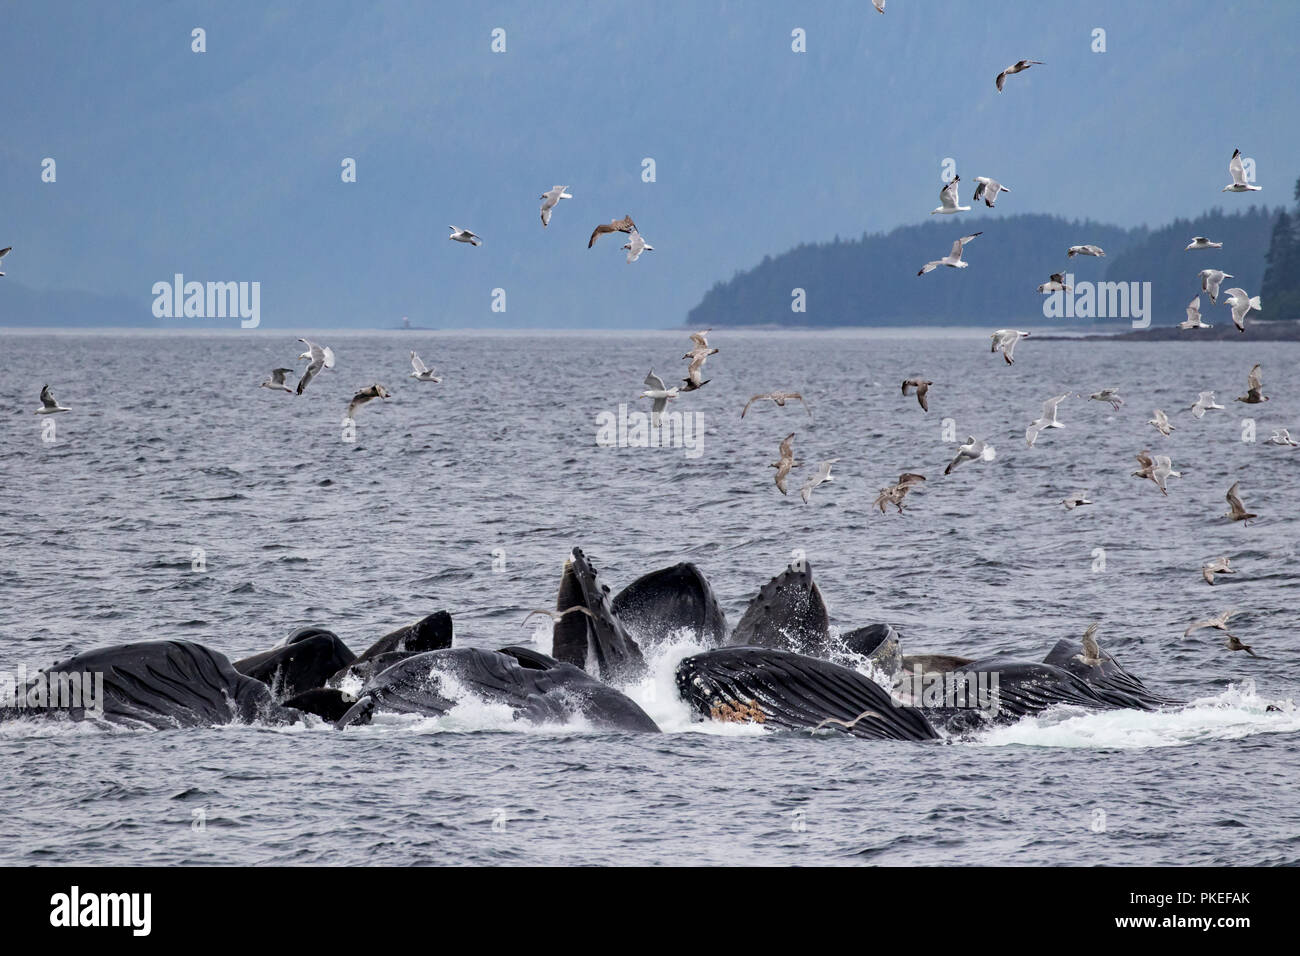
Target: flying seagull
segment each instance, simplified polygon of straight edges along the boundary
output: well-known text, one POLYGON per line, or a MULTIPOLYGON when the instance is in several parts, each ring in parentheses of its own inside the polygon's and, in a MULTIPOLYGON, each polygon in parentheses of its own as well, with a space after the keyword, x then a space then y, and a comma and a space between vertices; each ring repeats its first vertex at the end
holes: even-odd
POLYGON ((435 371, 427 368, 415 351, 410 351, 410 358, 413 371, 407 376, 422 381, 437 383, 441 383, 441 378, 436 376, 435 371))
POLYGON ((711 347, 707 340, 707 335, 712 329, 706 329, 701 331, 691 333, 690 338, 693 343, 693 348, 682 357, 694 359, 700 352, 706 357, 709 355, 716 354, 719 350, 715 347, 711 347))
POLYGON ((1096 245, 1088 244, 1071 246, 1067 249, 1067 258, 1073 258, 1078 255, 1098 257, 1104 257, 1105 253, 1102 248, 1096 245))
POLYGON ((982 234, 982 231, 961 238, 955 241, 949 254, 941 259, 928 262, 918 271, 917 276, 925 274, 940 266, 946 266, 961 269, 967 268, 969 264, 962 260, 963 246, 982 234))
POLYGON ((968 436, 966 443, 960 446, 957 454, 945 469, 944 475, 950 474, 954 468, 967 461, 978 461, 984 459, 986 454, 986 444, 972 436, 968 436))
POLYGON ((940 197, 940 206, 931 211, 931 214, 954 214, 961 211, 969 211, 971 207, 959 205, 960 201, 958 196, 960 179, 960 175, 955 175, 952 180, 941 188, 940 197))
POLYGON ((703 380, 700 371, 704 362, 704 358, 700 357, 692 361, 688 366, 687 377, 683 381, 680 391, 684 392, 695 391, 712 380, 703 380))
POLYGON ((992 344, 990 351, 994 353, 1001 351, 1007 364, 1014 364, 1013 354, 1015 346, 1019 340, 1030 335, 1031 332, 1007 329, 1000 329, 991 334, 992 344))
POLYGON ((1236 277, 1219 270, 1211 269, 1199 271, 1198 276, 1201 281, 1201 290, 1209 293, 1212 304, 1217 304, 1217 297, 1221 283, 1224 279, 1236 277))
POLYGON ((779 450, 780 457, 777 462, 772 463, 769 467, 776 468, 775 484, 783 495, 787 494, 786 478, 794 466, 801 465, 802 461, 795 461, 792 446, 792 441, 795 433, 791 433, 780 443, 779 450))
POLYGON ((878 496, 873 503, 883 514, 886 509, 886 504, 894 504, 899 514, 903 514, 904 506, 904 500, 909 492, 915 487, 926 480, 924 476, 916 473, 902 473, 896 484, 881 489, 878 496))
POLYGON ((1241 158, 1239 149, 1234 149, 1229 166, 1230 175, 1233 181, 1227 186, 1223 187, 1221 191, 1230 191, 1236 193, 1251 191, 1260 191, 1262 187, 1248 183, 1241 158))
POLYGON ((755 395, 749 399, 740 416, 743 419, 749 407, 756 401, 771 400, 779 407, 784 407, 787 401, 798 400, 804 407, 810 419, 812 418, 811 410, 800 393, 774 391, 767 393, 755 395))
MULTIPOLYGON (((11 251, 13 247, 11 246, 0 250, 0 266, 2 266, 4 257, 11 251)), ((2 277, 6 274, 2 271, 0 271, 0 277, 2 277)))
POLYGON ((545 616, 550 618, 554 624, 558 624, 567 616, 575 612, 584 614, 596 621, 595 615, 587 608, 581 605, 575 605, 561 611, 546 609, 537 609, 530 611, 522 621, 522 626, 527 626, 529 620, 536 616, 545 616))
POLYGON ((543 200, 540 208, 541 212, 541 220, 544 227, 548 226, 554 208, 560 200, 574 198, 568 192, 569 186, 556 185, 539 197, 543 200))
POLYGON ((1064 274, 1058 273, 1051 275, 1049 282, 1039 285, 1036 290, 1040 293, 1052 293, 1062 291, 1066 292, 1071 291, 1072 287, 1066 284, 1064 274))
POLYGON ((1250 519, 1257 518, 1256 514, 1247 512, 1239 495, 1239 481, 1234 483, 1225 496, 1230 508, 1223 516, 1229 518, 1232 522, 1241 521, 1247 523, 1250 519))
POLYGON ((1224 646, 1231 651, 1246 651, 1250 656, 1259 658, 1261 656, 1254 653, 1251 646, 1243 643, 1234 635, 1228 634, 1224 646))
POLYGON ((1193 623, 1187 627, 1184 633, 1185 637, 1197 630, 1205 628, 1215 628, 1227 632, 1227 623, 1232 616, 1237 613, 1235 610, 1226 610, 1217 615, 1193 623))
POLYGON ((885 14, 886 0, 872 0, 872 4, 879 13, 885 14))
POLYGON ((1067 398, 1069 393, 1046 400, 1043 404, 1041 416, 1037 419, 1030 423, 1026 432, 1026 439, 1029 447, 1033 447, 1040 432, 1049 428, 1060 428, 1065 426, 1057 420, 1057 411, 1059 404, 1067 398))
POLYGON ((804 503, 809 503, 812 492, 816 487, 825 482, 830 482, 834 480, 830 473, 833 464, 837 462, 838 457, 820 462, 818 472, 808 477, 801 488, 800 494, 804 503))
POLYGON ((53 395, 48 384, 44 385, 40 394, 40 400, 43 406, 36 410, 34 414, 41 415, 46 415, 69 411, 71 408, 64 407, 59 404, 53 395))
POLYGON ((934 384, 932 381, 925 380, 919 378, 910 378, 903 381, 901 388, 903 396, 907 396, 911 389, 915 389, 915 393, 919 404, 925 412, 928 412, 928 401, 927 396, 929 387, 934 384))
POLYGON ((637 397, 652 399, 652 422, 657 427, 660 423, 662 413, 668 401, 676 398, 679 391, 678 386, 668 387, 664 381, 651 370, 643 382, 648 388, 637 397))
POLYGON ((1037 61, 1022 59, 1007 68, 997 75, 995 83, 998 92, 1002 92, 1006 76, 1019 73, 1029 68, 1033 65, 1042 65, 1043 61, 1037 61))
POLYGON ((1099 624, 1095 622, 1087 627, 1082 638, 1082 653, 1074 657, 1089 666, 1097 666, 1103 662, 1099 645, 1095 637, 1099 624))
POLYGON ((622 246, 622 249, 629 251, 625 261, 629 264, 636 262, 644 251, 654 251, 654 247, 646 242, 638 231, 634 228, 631 232, 629 242, 622 246))
POLYGON ((1066 510, 1072 510, 1077 507, 1094 504, 1093 500, 1087 499, 1087 491, 1081 491, 1061 500, 1066 510))
POLYGON ((1189 409, 1195 418, 1200 419, 1204 417, 1206 411, 1216 409, 1221 410, 1226 407, 1215 402, 1215 393, 1212 391, 1203 391, 1199 393, 1197 401, 1190 406, 1189 409))
POLYGON ((1009 188, 991 178, 981 176, 976 178, 977 186, 972 201, 979 202, 982 198, 988 208, 993 208, 1000 192, 1010 192, 1009 188))
POLYGON ((293 394, 293 389, 285 383, 285 379, 286 375, 293 374, 294 370, 290 368, 276 368, 271 371, 271 379, 262 382, 259 387, 281 390, 293 394))
POLYGON ((1283 428, 1274 431, 1272 437, 1268 439, 1266 443, 1270 444, 1288 446, 1294 447, 1300 444, 1293 440, 1289 433, 1288 429, 1283 428))
POLYGON ((452 225, 448 227, 452 232, 447 239, 477 246, 481 245, 482 240, 478 235, 470 231, 452 225))
POLYGON ((307 350, 300 354, 299 358, 309 359, 309 363, 302 375, 297 386, 297 394, 301 395, 310 381, 320 372, 322 368, 329 369, 335 368, 335 355, 329 347, 321 347, 305 339, 300 338, 299 341, 307 345, 307 350))
POLYGON ((1124 403, 1123 399, 1118 395, 1118 389, 1113 387, 1105 387, 1098 392, 1090 395, 1090 400, 1094 400, 1108 402, 1114 410, 1118 410, 1124 403))
POLYGON ((1189 244, 1185 247, 1185 251, 1191 250, 1210 249, 1216 249, 1224 247, 1222 242, 1214 242, 1203 236, 1195 236, 1189 244))
POLYGON ((1207 584, 1214 585, 1215 574, 1234 574, 1237 570, 1230 568, 1230 558, 1225 555, 1216 558, 1201 567, 1202 576, 1207 584))
POLYGON ((1227 291, 1225 304, 1231 306, 1231 317, 1239 332, 1245 332, 1245 318, 1250 310, 1261 310, 1261 300, 1259 296, 1250 296, 1243 290, 1239 288, 1232 288, 1227 291))
POLYGON ((375 399, 387 399, 391 397, 390 393, 380 384, 376 383, 361 390, 356 393, 349 404, 345 416, 345 420, 354 420, 356 412, 365 404, 375 399))
POLYGON ((595 228, 589 240, 588 248, 591 248, 597 238, 601 235, 612 232, 619 232, 630 233, 635 231, 636 227, 630 216, 629 214, 620 220, 613 220, 609 223, 600 225, 595 228))
POLYGON ((1247 404, 1257 404, 1270 400, 1262 394, 1262 382, 1261 365, 1256 363, 1248 374, 1248 390, 1246 395, 1233 399, 1247 404))
POLYGON ((1170 456, 1155 456, 1155 461, 1150 478, 1157 484, 1163 495, 1167 496, 1166 481, 1169 477, 1181 478, 1181 473, 1173 470, 1170 456))
MULTIPOLYGON (((869 717, 884 721, 884 718, 874 711, 866 710, 859 714, 850 721, 846 721, 835 718, 827 718, 811 729, 813 733, 832 724, 841 727, 846 731, 850 731, 863 719, 869 717)), ((873 3, 883 14, 884 10, 885 0, 873 0, 873 3)))
POLYGON ((1175 428, 1170 422, 1167 415, 1163 410, 1155 409, 1153 413, 1153 419, 1147 421, 1147 424, 1153 425, 1162 435, 1168 437, 1175 428))
POLYGON ((1212 325, 1203 322, 1200 311, 1200 297, 1198 294, 1186 308, 1186 314, 1187 318, 1178 325, 1179 329, 1199 329, 1212 328, 1212 325))

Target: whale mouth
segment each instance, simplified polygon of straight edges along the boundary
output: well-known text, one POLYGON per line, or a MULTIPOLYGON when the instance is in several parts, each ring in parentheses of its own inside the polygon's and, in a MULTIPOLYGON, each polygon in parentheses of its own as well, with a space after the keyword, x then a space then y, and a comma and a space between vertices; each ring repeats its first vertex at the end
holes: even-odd
POLYGON ((556 660, 574 665, 609 682, 626 682, 640 678, 645 672, 645 661, 640 647, 624 627, 611 606, 608 587, 599 580, 598 573, 580 548, 575 547, 565 564, 556 600, 556 610, 562 612, 574 607, 583 607, 588 614, 566 614, 552 626, 552 655, 556 660))

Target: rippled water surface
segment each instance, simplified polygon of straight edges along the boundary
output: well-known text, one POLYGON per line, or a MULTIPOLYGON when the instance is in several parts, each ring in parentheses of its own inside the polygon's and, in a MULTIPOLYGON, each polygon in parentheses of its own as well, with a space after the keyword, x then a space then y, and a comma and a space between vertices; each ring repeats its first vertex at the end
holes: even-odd
POLYGON ((293 333, 4 335, 0 432, 0 669, 36 668, 96 645, 184 637, 237 657, 269 647, 302 623, 327 625, 358 651, 385 632, 441 607, 453 613, 458 643, 489 647, 550 638, 519 626, 526 609, 551 604, 568 549, 580 544, 615 589, 653 568, 688 559, 703 568, 734 625, 751 595, 802 548, 840 629, 886 620, 901 630, 907 651, 1042 658, 1055 641, 1101 619, 1102 645, 1156 689, 1196 702, 1178 713, 1056 711, 966 740, 932 744, 879 742, 693 723, 672 688, 674 663, 693 649, 687 639, 653 651, 654 676, 629 690, 668 732, 657 736, 597 735, 580 726, 520 728, 494 705, 468 703, 441 720, 383 722, 341 733, 320 727, 118 732, 23 723, 0 726, 1 859, 7 862, 148 863, 1296 863, 1300 858, 1296 488, 1300 451, 1263 443, 1280 426, 1300 435, 1300 346, 1025 340, 1008 368, 978 335, 713 332, 708 385, 673 406, 704 416, 703 450, 597 447, 597 414, 637 408, 646 369, 678 374, 684 333, 338 333, 322 337, 339 359, 299 397, 255 387, 273 366, 298 364, 293 333), (1027 449, 1023 430, 1049 396, 1118 386, 1128 402, 1121 410, 1073 396, 1059 410, 1064 424, 1027 449), (906 469, 929 477, 903 517, 870 510, 875 491, 906 469), (1216 630, 1182 636, 1188 622, 1234 607, 1233 631, 1267 659, 1227 653, 1216 630), (944 440, 945 417, 959 440, 972 433, 995 445, 996 458, 941 475, 956 446, 944 440), (379 380, 394 396, 359 412, 356 442, 341 441, 340 418, 353 391, 379 380), (1172 455, 1170 496, 1129 475, 1142 448, 1172 455), (802 465, 783 498, 771 483, 777 443, 792 430, 802 465), (749 395, 772 388, 801 389, 815 412, 761 405, 738 417, 749 395), (794 492, 816 460, 836 456, 835 477, 805 507, 794 492), (55 416, 55 441, 43 442, 36 395, 47 381, 70 413, 55 416), (1245 526, 1222 520, 1227 487, 1237 479, 1256 520, 1245 526), (916 373, 934 380, 929 414, 899 394, 898 381, 916 373), (1262 361, 1267 405, 1235 404, 1253 363, 1262 361), (1197 569, 1225 552, 1240 573, 1211 589, 1197 569), (406 378, 411 347, 446 376, 439 386, 406 378), (1207 388, 1227 407, 1198 421, 1182 410, 1207 388), (1159 406, 1178 426, 1168 439, 1144 423, 1159 406), (1097 504, 1067 513, 1059 499, 1084 488, 1097 504))

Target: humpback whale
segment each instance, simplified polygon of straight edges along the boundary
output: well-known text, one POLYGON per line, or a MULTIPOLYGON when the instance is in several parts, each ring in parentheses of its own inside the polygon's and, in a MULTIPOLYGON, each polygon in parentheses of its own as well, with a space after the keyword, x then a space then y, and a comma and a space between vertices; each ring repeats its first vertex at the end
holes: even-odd
POLYGON ((751 601, 728 641, 731 646, 759 646, 788 650, 815 656, 827 656, 831 649, 828 610, 820 592, 813 580, 810 564, 805 560, 797 560, 762 587, 758 595, 751 601))
POLYGON ((650 646, 675 632, 688 630, 705 646, 720 646, 727 637, 727 623, 723 612, 707 580, 695 564, 686 562, 651 572, 639 578, 619 592, 612 602, 612 610, 625 627, 643 647, 650 646))
MULTIPOLYGON (((291 723, 299 719, 298 713, 277 705, 267 685, 236 670, 224 655, 205 646, 181 639, 116 645, 90 651, 58 663, 37 675, 37 681, 49 675, 103 675, 103 691, 97 714, 84 707, 20 711, 22 715, 63 716, 74 721, 97 720, 126 727, 164 729, 207 726, 237 722, 291 723)), ((10 709, 3 716, 18 716, 10 709)))
POLYGON ((1066 670, 1122 706, 1145 710, 1151 710, 1163 706, 1175 706, 1185 704, 1183 700, 1168 697, 1150 690, 1142 680, 1129 672, 1105 650, 1100 650, 1101 660, 1096 664, 1084 663, 1081 642, 1061 638, 1045 658, 1044 663, 1066 670))
POLYGON ((609 587, 599 580, 596 569, 579 548, 575 547, 565 564, 556 602, 556 611, 563 611, 575 606, 585 607, 589 614, 569 614, 554 624, 552 634, 552 654, 557 660, 596 674, 606 682, 624 682, 638 678, 645 672, 645 662, 640 648, 613 611, 609 597, 609 587))
POLYGON ((290 635, 284 644, 234 662, 233 666, 240 673, 258 680, 270 687, 277 699, 282 701, 312 689, 322 687, 333 674, 352 663, 357 658, 334 633, 322 628, 302 628, 290 635))
POLYGON ((423 652, 450 648, 453 642, 453 626, 450 613, 440 609, 409 625, 399 628, 380 638, 352 661, 337 669, 328 679, 327 684, 337 687, 350 677, 355 677, 363 682, 404 657, 423 652))
POLYGON ((658 726, 632 699, 574 666, 526 649, 510 647, 502 651, 488 651, 475 648, 453 648, 412 655, 371 678, 363 688, 356 702, 335 722, 338 729, 369 723, 376 713, 418 714, 424 716, 443 716, 467 693, 512 707, 515 719, 536 723, 563 723, 579 715, 601 730, 659 732, 658 726))
POLYGON ((729 721, 749 721, 784 729, 813 729, 830 718, 843 722, 840 729, 855 736, 870 739, 928 740, 939 736, 922 711, 895 702, 886 690, 859 672, 828 661, 782 650, 762 647, 726 647, 687 657, 678 664, 675 677, 679 692, 698 718, 729 721))

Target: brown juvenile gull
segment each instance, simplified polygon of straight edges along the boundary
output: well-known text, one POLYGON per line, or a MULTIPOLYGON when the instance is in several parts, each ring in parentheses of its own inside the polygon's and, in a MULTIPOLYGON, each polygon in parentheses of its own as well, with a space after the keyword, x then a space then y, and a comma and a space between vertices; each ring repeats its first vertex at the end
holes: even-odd
POLYGON ((1188 636, 1195 631, 1204 628, 1215 628, 1227 632, 1227 623, 1232 616, 1237 613, 1236 610, 1226 610, 1215 616, 1194 622, 1185 629, 1184 636, 1188 636))
POLYGON ((1227 639, 1224 646, 1231 651, 1245 651, 1253 657, 1261 657, 1254 653, 1251 646, 1243 643, 1234 635, 1228 634, 1227 639))
POLYGON ((960 446, 957 454, 945 469, 944 474, 949 475, 954 468, 967 461, 976 461, 983 460, 987 451, 985 442, 978 440, 973 436, 968 436, 966 443, 960 446))
POLYGON ((784 407, 788 400, 799 400, 804 407, 810 419, 813 417, 809 407, 800 393, 775 391, 767 393, 755 395, 749 399, 740 416, 742 420, 749 408, 755 401, 770 400, 780 407, 784 407))
POLYGON ((44 385, 40 394, 40 400, 43 406, 36 410, 34 414, 41 415, 46 415, 59 413, 69 411, 70 408, 61 406, 53 395, 48 384, 44 385))
POLYGON ((790 433, 780 444, 780 459, 769 466, 777 469, 775 480, 776 485, 783 495, 787 494, 786 479, 792 468, 803 463, 794 459, 792 447, 792 441, 795 433, 790 433))
POLYGON ((934 384, 932 381, 924 380, 918 377, 904 380, 901 387, 903 396, 907 396, 912 388, 916 390, 915 391, 918 402, 924 411, 928 412, 928 402, 927 395, 929 387, 934 384))
POLYGON ((1074 657, 1089 666, 1095 666, 1102 663, 1101 651, 1095 636, 1099 624, 1095 622, 1087 627, 1082 638, 1082 653, 1074 657))
POLYGON ((1160 432, 1167 437, 1175 427, 1170 422, 1166 413, 1159 409, 1154 409, 1154 418, 1145 422, 1153 426, 1160 432))
POLYGON ((710 355, 715 354, 720 350, 714 347, 710 347, 707 338, 707 333, 712 329, 707 329, 699 332, 691 333, 690 337, 695 346, 681 358, 696 360, 698 357, 701 363, 710 355))
POLYGON ((612 232, 618 232, 631 233, 637 229, 629 214, 620 220, 613 220, 609 223, 600 225, 595 228, 589 240, 588 247, 590 249, 598 237, 604 234, 612 232))
POLYGON ((1261 301, 1260 296, 1250 296, 1242 289, 1234 287, 1228 290, 1225 304, 1231 307, 1231 317, 1239 332, 1245 332, 1245 319, 1250 310, 1261 310, 1261 301))
POLYGON ((1009 188, 990 177, 976 177, 977 186, 971 201, 977 202, 982 199, 988 208, 993 208, 1000 192, 1010 192, 1009 188))
POLYGON ((1198 277, 1201 281, 1202 291, 1209 293, 1212 304, 1217 304, 1217 297, 1222 281, 1228 278, 1235 278, 1235 276, 1216 269, 1206 269, 1199 272, 1198 277))
POLYGON ((818 471, 807 478, 800 491, 803 502, 808 505, 813 490, 822 483, 835 481, 830 473, 833 464, 837 462, 838 458, 821 461, 818 471))
POLYGON ((991 334, 992 344, 990 351, 994 353, 1001 351, 1007 364, 1014 364, 1013 353, 1015 347, 1019 340, 1030 335, 1030 332, 1011 329, 1000 329, 991 334))
POLYGON ((1223 515, 1233 521, 1240 521, 1247 522, 1258 515, 1246 511, 1239 494, 1239 481, 1234 483, 1228 491, 1226 497, 1230 510, 1223 515))
POLYGON ((940 193, 940 206, 932 210, 930 214, 954 214, 961 211, 969 211, 972 207, 959 205, 959 191, 960 175, 954 175, 953 179, 943 186, 940 193))
POLYGON ((1239 149, 1234 149, 1230 162, 1229 169, 1232 182, 1220 191, 1244 192, 1251 191, 1260 191, 1262 187, 1248 183, 1239 149))
POLYGON ((662 413, 668 401, 676 398, 679 391, 678 386, 668 387, 664 381, 651 370, 644 381, 647 389, 640 393, 639 398, 650 398, 652 402, 652 422, 654 426, 659 427, 662 413))
POLYGON ((544 227, 548 226, 554 208, 561 199, 574 198, 568 192, 569 186, 554 185, 552 189, 542 194, 539 198, 543 200, 540 210, 541 220, 544 227))
POLYGON ((963 246, 982 234, 982 231, 962 237, 955 241, 948 255, 938 260, 929 261, 918 271, 917 276, 923 275, 941 266, 963 269, 967 268, 969 264, 962 260, 963 246))
POLYGON ((1104 251, 1100 246, 1090 244, 1072 246, 1067 249, 1067 258, 1073 258, 1077 255, 1081 255, 1097 257, 1105 257, 1104 251))
POLYGON ((1153 479, 1154 460, 1151 456, 1148 450, 1145 449, 1136 456, 1139 463, 1139 470, 1132 473, 1132 477, 1138 477, 1144 479, 1153 479))
POLYGON ((702 356, 688 364, 687 378, 683 380, 683 384, 679 391, 686 392, 697 390, 712 380, 702 380, 701 373, 701 368, 704 362, 704 357, 702 356))
POLYGON ((1212 328, 1212 325, 1203 322, 1200 311, 1200 297, 1198 294, 1186 308, 1186 314, 1187 318, 1179 324, 1179 328, 1184 330, 1189 329, 1212 328))
POLYGON ((1066 283, 1064 274, 1057 273, 1051 275, 1049 282, 1039 285, 1036 290, 1040 293, 1051 293, 1063 291, 1068 292, 1073 288, 1066 283))
POLYGON ((537 609, 530 611, 522 621, 521 626, 527 626, 529 619, 539 615, 548 616, 554 623, 558 624, 568 615, 575 612, 585 614, 595 620, 595 615, 587 608, 581 605, 574 605, 562 611, 547 609, 537 609))
POLYGON ((345 415, 345 420, 354 420, 355 413, 365 404, 375 399, 387 399, 391 397, 390 393, 380 384, 376 383, 357 392, 350 402, 345 415))
POLYGON ((452 231, 448 238, 450 240, 477 246, 481 245, 481 237, 472 232, 453 225, 447 227, 452 231))
POLYGON ((305 344, 308 348, 298 356, 309 360, 309 364, 302 374, 297 386, 297 394, 301 395, 308 384, 322 369, 333 369, 335 364, 335 356, 330 348, 319 346, 305 339, 300 338, 299 341, 305 344))
POLYGON ((886 511, 886 504, 894 504, 900 514, 904 511, 904 500, 913 487, 926 480, 924 476, 916 473, 902 473, 896 484, 881 489, 873 505, 879 508, 882 514, 886 511))
POLYGON ((428 369, 419 357, 415 351, 410 351, 410 358, 413 371, 407 376, 422 381, 437 383, 441 383, 441 378, 437 377, 434 370, 428 369))
POLYGON ((1081 491, 1061 500, 1066 510, 1072 510, 1077 507, 1094 504, 1093 500, 1087 499, 1087 491, 1081 491))
POLYGON ((1251 404, 1257 404, 1270 400, 1262 394, 1262 382, 1261 365, 1257 362, 1248 374, 1248 390, 1246 396, 1236 397, 1235 401, 1251 404))
POLYGON ((262 382, 259 387, 280 390, 292 394, 294 390, 284 382, 286 375, 293 374, 294 370, 290 368, 282 368, 273 369, 271 372, 271 379, 262 382))
POLYGON ((1090 400, 1094 400, 1108 402, 1114 410, 1118 410, 1124 403, 1123 399, 1118 394, 1118 389, 1113 387, 1105 387, 1098 392, 1090 395, 1090 400))
POLYGON ((1237 570, 1230 568, 1230 559, 1227 555, 1223 555, 1216 558, 1201 567, 1202 576, 1206 583, 1212 585, 1214 584, 1214 578, 1216 574, 1234 574, 1237 570))
POLYGON ((1216 249, 1224 247, 1222 242, 1214 242, 1203 236, 1195 236, 1192 240, 1185 248, 1185 250, 1216 249))
MULTIPOLYGON (((11 246, 0 250, 0 267, 3 263, 3 258, 11 251, 13 247, 11 246)), ((2 277, 6 274, 2 271, 0 271, 0 277, 2 277)))
POLYGON ((1202 419, 1207 411, 1216 409, 1221 410, 1226 407, 1216 403, 1215 398, 1215 393, 1212 391, 1203 391, 1199 393, 1197 401, 1188 408, 1196 419, 1202 419))
POLYGON ((995 83, 998 92, 1002 92, 1006 76, 1019 73, 1029 68, 1033 65, 1042 65, 1044 61, 1038 61, 1022 59, 1007 68, 997 75, 995 83))

